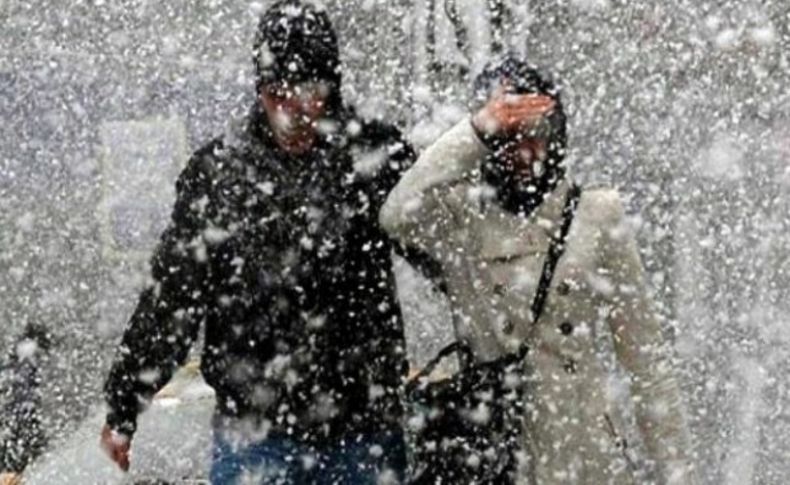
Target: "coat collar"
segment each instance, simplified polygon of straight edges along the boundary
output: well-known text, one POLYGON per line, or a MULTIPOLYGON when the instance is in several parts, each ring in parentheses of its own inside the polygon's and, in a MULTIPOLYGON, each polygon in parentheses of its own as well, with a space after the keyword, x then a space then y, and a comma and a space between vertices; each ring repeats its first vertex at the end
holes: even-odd
POLYGON ((487 204, 482 219, 482 228, 479 232, 480 242, 480 257, 485 260, 496 260, 505 262, 517 258, 547 251, 552 238, 556 237, 561 225, 562 214, 570 185, 567 179, 563 179, 557 186, 535 210, 527 217, 520 216, 506 210, 494 202, 487 204))
POLYGON ((560 181, 555 189, 548 195, 544 201, 526 220, 541 227, 549 238, 558 238, 562 220, 562 213, 565 207, 570 187, 570 183, 566 177, 560 181))

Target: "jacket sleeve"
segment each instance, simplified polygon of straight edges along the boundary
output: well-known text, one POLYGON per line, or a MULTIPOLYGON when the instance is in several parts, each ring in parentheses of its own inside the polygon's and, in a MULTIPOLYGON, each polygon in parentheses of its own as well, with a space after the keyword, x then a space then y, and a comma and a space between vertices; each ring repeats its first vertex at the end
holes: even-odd
POLYGON ((141 294, 136 308, 126 328, 104 388, 105 398, 109 406, 107 425, 130 436, 136 431, 136 419, 143 406, 167 383, 175 369, 183 364, 198 333, 208 295, 206 254, 202 239, 205 226, 205 214, 208 198, 209 177, 202 168, 210 155, 210 149, 204 149, 192 158, 176 183, 177 198, 169 225, 162 235, 151 261, 151 283, 141 294))
MULTIPOLYGON (((378 214, 387 197, 402 178, 403 174, 413 166, 416 158, 416 154, 413 148, 403 137, 397 128, 389 128, 384 135, 387 142, 388 162, 385 169, 379 176, 376 186, 376 192, 373 198, 375 202, 374 207, 378 214)), ((443 293, 447 293, 447 287, 440 264, 427 253, 417 248, 404 245, 399 240, 393 240, 393 252, 402 258, 412 267, 433 284, 433 287, 443 293)), ((377 138, 382 138, 380 134, 377 138)))
POLYGON ((480 166, 488 151, 475 132, 469 120, 465 119, 439 138, 404 175, 389 195, 379 215, 380 224, 392 236, 405 245, 421 249, 438 261, 446 260, 448 253, 445 246, 452 231, 460 225, 460 213, 453 208, 456 204, 449 200, 451 188, 462 181, 480 166))
POLYGON ((631 377, 631 393, 635 408, 637 422, 650 459, 669 484, 696 484, 694 470, 690 468, 691 442, 684 413, 684 406, 679 386, 673 375, 670 345, 664 339, 660 325, 646 292, 643 267, 639 256, 635 238, 626 226, 624 212, 617 193, 613 191, 605 196, 603 212, 611 216, 602 235, 604 261, 603 265, 611 279, 611 308, 608 319, 614 338, 614 345, 618 360, 631 377))

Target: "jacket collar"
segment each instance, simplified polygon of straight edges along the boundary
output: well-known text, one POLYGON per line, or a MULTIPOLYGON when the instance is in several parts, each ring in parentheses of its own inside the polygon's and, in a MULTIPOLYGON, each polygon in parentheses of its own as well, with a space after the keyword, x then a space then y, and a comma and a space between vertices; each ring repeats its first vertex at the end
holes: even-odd
POLYGON ((563 178, 551 192, 546 197, 539 207, 526 219, 529 223, 536 224, 541 227, 549 238, 553 238, 558 237, 558 233, 562 224, 562 213, 565 208, 568 192, 570 188, 570 183, 567 178, 563 178))
MULTIPOLYGON (((329 138, 320 135, 313 150, 303 156, 292 156, 283 151, 276 142, 265 113, 258 103, 254 103, 247 113, 246 117, 232 129, 237 148, 245 153, 245 158, 259 169, 263 168, 287 177, 298 177, 318 171, 331 172, 341 172, 349 170, 341 155, 347 152, 346 130, 339 128, 339 133, 329 138)), ((332 120, 344 128, 350 119, 354 117, 354 111, 341 106, 332 120)))
POLYGON ((483 230, 479 231, 480 257, 486 260, 496 260, 504 262, 521 257, 538 253, 544 253, 548 250, 551 239, 556 237, 561 226, 562 214, 570 185, 568 179, 563 179, 557 185, 546 197, 542 203, 527 217, 514 214, 495 203, 487 204, 482 218, 483 224, 483 230))

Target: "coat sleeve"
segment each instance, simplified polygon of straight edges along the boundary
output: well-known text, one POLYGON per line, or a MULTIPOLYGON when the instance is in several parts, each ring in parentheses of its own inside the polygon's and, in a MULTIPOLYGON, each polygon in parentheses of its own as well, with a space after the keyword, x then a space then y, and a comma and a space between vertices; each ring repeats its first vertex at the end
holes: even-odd
POLYGON ((104 388, 105 398, 109 406, 107 424, 112 428, 131 436, 136 428, 136 419, 143 406, 167 383, 176 368, 183 364, 198 333, 208 295, 206 255, 202 239, 205 226, 205 214, 208 198, 209 177, 202 168, 211 155, 211 149, 207 148, 195 154, 176 182, 177 198, 169 225, 162 235, 151 261, 151 284, 142 292, 135 310, 126 328, 104 388))
POLYGON ((479 139, 467 118, 447 132, 420 157, 414 166, 407 171, 389 195, 379 215, 380 224, 389 234, 405 245, 421 249, 438 261, 446 260, 448 252, 444 246, 453 230, 460 226, 460 213, 453 208, 454 204, 448 200, 451 188, 465 179, 471 172, 479 167, 489 150, 479 139))
POLYGON ((634 403, 637 421, 650 459, 669 484, 692 484, 696 482, 690 459, 691 446, 680 389, 674 376, 670 357, 671 351, 669 344, 663 337, 661 328, 646 291, 643 268, 634 236, 627 227, 621 202, 616 192, 612 191, 603 197, 604 206, 601 212, 609 215, 602 235, 604 260, 603 265, 611 279, 611 310, 607 318, 614 336, 614 345, 618 360, 630 376, 632 398, 634 403))

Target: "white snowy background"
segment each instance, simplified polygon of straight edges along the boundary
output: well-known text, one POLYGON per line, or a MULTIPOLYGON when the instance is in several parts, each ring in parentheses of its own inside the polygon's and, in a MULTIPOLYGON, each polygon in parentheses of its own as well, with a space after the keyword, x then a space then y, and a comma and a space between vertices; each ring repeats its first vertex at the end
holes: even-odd
MULTIPOLYGON (((501 32, 491 26, 487 0, 328 0, 324 2, 340 32, 346 96, 365 114, 398 123, 420 149, 465 114, 471 77, 489 58, 494 40, 524 55, 560 80, 570 116, 571 170, 580 181, 617 186, 627 198, 667 334, 674 341, 695 441, 697 466, 705 484, 784 484, 790 474, 790 214, 790 5, 786 0, 510 0, 501 32), (445 10, 454 3, 469 40, 467 52, 460 50, 445 10)), ((0 6, 0 348, 5 351, 29 318, 47 324, 56 335, 55 352, 47 369, 47 410, 53 448, 31 471, 31 483, 112 483, 119 479, 96 449, 102 414, 100 388, 116 343, 146 275, 146 259, 172 203, 172 182, 189 153, 221 132, 229 118, 243 114, 253 100, 250 47, 257 17, 270 2, 238 0, 2 0, 0 6)), ((159 402, 143 420, 135 449, 135 476, 173 479, 204 476, 210 403, 199 391, 177 402, 159 402)), ((424 284, 406 269, 401 273, 412 354, 419 364, 446 339, 446 309, 437 300, 425 297, 424 284)))

